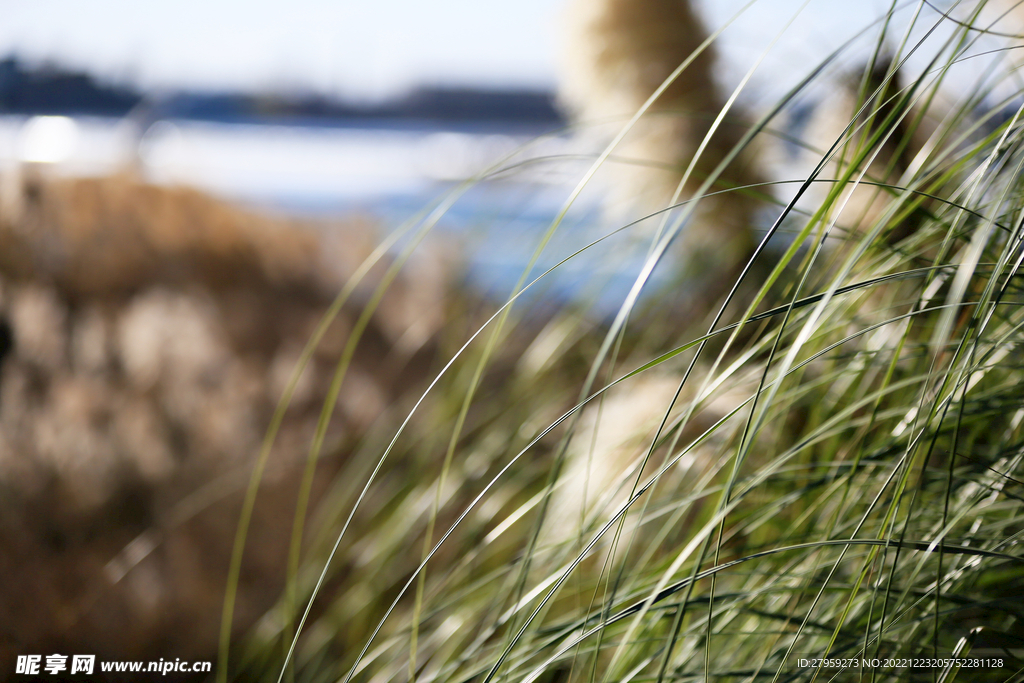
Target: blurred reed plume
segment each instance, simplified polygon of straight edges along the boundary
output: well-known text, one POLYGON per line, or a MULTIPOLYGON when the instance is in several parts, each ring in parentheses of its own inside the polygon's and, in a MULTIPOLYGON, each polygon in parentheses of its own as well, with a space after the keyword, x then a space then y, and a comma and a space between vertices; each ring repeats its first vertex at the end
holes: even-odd
MULTIPOLYGON (((70 180, 29 172, 0 210, 0 302, 3 362, 0 380, 0 537, 5 588, 0 593, 3 662, 33 650, 91 652, 110 657, 213 657, 233 534, 245 481, 268 421, 305 344, 346 277, 371 252, 378 238, 371 223, 355 219, 333 229, 345 239, 331 242, 322 228, 246 213, 193 190, 150 186, 128 177, 70 180)), ((446 303, 445 275, 423 262, 414 281, 402 278, 353 359, 352 390, 338 402, 326 440, 323 478, 337 469, 338 458, 424 371, 446 303)), ((254 524, 261 544, 247 554, 236 624, 241 634, 270 606, 280 593, 302 460, 329 385, 329 371, 341 353, 358 310, 349 305, 333 321, 291 396, 254 524)), ((367 278, 370 284, 382 276, 380 267, 367 278)))

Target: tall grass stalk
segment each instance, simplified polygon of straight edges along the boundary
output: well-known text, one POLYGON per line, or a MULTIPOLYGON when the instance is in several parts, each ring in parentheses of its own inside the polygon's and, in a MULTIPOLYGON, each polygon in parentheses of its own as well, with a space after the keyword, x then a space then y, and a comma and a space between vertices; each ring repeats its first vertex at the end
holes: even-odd
MULTIPOLYGON (((233 675, 270 680, 423 681, 914 680, 1009 680, 1024 671, 1024 397, 1022 264, 1024 260, 1024 144, 1020 91, 1005 60, 994 58, 988 75, 950 99, 951 73, 991 48, 980 4, 957 3, 942 15, 922 3, 893 7, 877 24, 868 66, 851 90, 855 102, 836 139, 799 141, 819 155, 803 177, 732 188, 722 179, 741 154, 776 143, 786 112, 844 60, 845 44, 758 118, 729 154, 709 165, 688 161, 671 204, 577 249, 539 276, 532 273, 579 196, 652 103, 719 33, 710 36, 598 154, 533 252, 506 303, 495 310, 467 300, 454 303, 435 378, 365 434, 310 520, 313 532, 302 541, 312 476, 333 404, 325 406, 297 510, 287 593, 248 638, 233 675), (696 207, 722 195, 758 204, 773 218, 730 278, 682 303, 668 289, 647 293, 652 272, 686 262, 674 249, 685 231, 715 229, 696 207), (634 286, 610 321, 580 302, 553 313, 521 303, 549 274, 590 253, 614 260, 625 233, 640 233, 653 226, 634 286), (967 670, 952 654, 990 662, 967 670), (700 183, 692 197, 682 198, 692 176, 700 183), (827 658, 847 660, 843 669, 820 663, 827 658)), ((274 435, 272 426, 253 477, 236 545, 221 641, 221 680, 227 679, 231 615, 249 512, 274 435)), ((357 324, 331 390, 334 401, 360 335, 357 324)), ((458 197, 453 194, 417 229, 422 237, 458 197)), ((708 132, 707 143, 739 99, 746 77, 708 132)), ((519 155, 490 170, 499 176, 527 162, 519 155)), ((361 319, 388 294, 385 276, 361 319)), ((390 268, 394 274, 417 245, 414 238, 390 268)))

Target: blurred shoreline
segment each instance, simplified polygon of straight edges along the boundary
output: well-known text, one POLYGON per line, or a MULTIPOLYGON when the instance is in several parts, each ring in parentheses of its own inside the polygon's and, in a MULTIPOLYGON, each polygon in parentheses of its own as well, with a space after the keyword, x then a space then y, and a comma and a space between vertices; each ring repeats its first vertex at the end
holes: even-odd
MULTIPOLYGON (((0 183, 14 184, 24 168, 56 177, 99 178, 127 172, 142 181, 165 187, 191 187, 255 212, 345 226, 347 218, 358 216, 376 223, 383 234, 394 231, 455 191, 460 195, 436 224, 445 250, 457 244, 467 268, 464 285, 502 303, 512 292, 540 241, 592 160, 592 142, 567 130, 550 92, 425 88, 383 103, 351 103, 310 96, 199 92, 144 96, 132 90, 98 83, 89 75, 42 66, 30 71, 10 57, 0 62, 0 183), (477 178, 470 187, 459 187, 470 178, 477 178)), ((631 237, 615 240, 614 259, 593 249, 559 268, 523 298, 582 303, 599 318, 614 314, 641 269, 644 252, 631 237), (602 284, 594 290, 595 272, 602 284)), ((579 198, 531 273, 531 279, 610 229, 601 214, 603 190, 591 187, 579 198)))

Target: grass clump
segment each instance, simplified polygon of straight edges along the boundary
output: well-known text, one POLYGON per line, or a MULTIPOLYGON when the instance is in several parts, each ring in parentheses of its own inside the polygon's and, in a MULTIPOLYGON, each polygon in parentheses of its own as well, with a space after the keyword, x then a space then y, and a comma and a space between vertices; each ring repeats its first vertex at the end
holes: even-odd
MULTIPOLYGON (((441 347, 448 350, 434 380, 362 438, 343 475, 317 511, 285 600, 252 635, 238 665, 246 678, 364 681, 954 680, 1012 680, 1024 671, 1024 563, 1018 544, 1024 529, 1024 419, 1020 266, 1024 258, 1024 144, 1019 92, 1010 80, 982 79, 953 106, 938 105, 950 70, 984 48, 980 6, 926 19, 923 5, 894 50, 887 19, 836 139, 799 141, 819 150, 812 171, 790 182, 736 188, 721 180, 732 158, 770 136, 784 112, 821 78, 829 64, 816 69, 757 123, 700 183, 700 190, 649 217, 658 225, 634 288, 614 317, 596 318, 582 304, 538 316, 515 302, 532 277, 533 260, 506 305, 494 311, 459 311, 441 347), (702 229, 693 210, 705 196, 723 192, 763 206, 772 222, 738 268, 693 300, 660 291, 636 303, 651 271, 672 266, 672 246, 682 232, 702 229), (906 58, 930 50, 925 67, 914 73, 906 58), (953 655, 986 661, 980 668, 950 659, 953 655), (845 668, 816 664, 823 658, 848 660, 845 668), (951 26, 939 41, 931 29, 951 26)), ((616 258, 611 237, 581 251, 616 258)), ((539 256, 571 207, 572 199, 536 248, 539 256)), ((434 212, 409 229, 425 232, 441 213, 434 212)), ((614 145, 595 158, 594 168, 609 161, 614 145)))

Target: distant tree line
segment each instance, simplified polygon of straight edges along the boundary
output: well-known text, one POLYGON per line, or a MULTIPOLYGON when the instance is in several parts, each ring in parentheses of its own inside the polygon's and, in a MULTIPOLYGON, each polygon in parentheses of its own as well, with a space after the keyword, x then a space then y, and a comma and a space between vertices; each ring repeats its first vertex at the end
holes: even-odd
POLYGON ((142 119, 156 120, 169 118, 235 122, 285 119, 314 125, 349 124, 356 120, 380 120, 442 122, 468 122, 549 125, 561 125, 562 118, 550 93, 538 90, 496 90, 443 87, 420 88, 401 98, 381 103, 350 103, 316 94, 293 96, 236 92, 207 92, 183 91, 160 95, 148 95, 130 87, 100 82, 90 74, 48 64, 29 66, 13 55, 0 60, 0 113, 124 116, 134 111, 142 119))
POLYGON ((49 64, 29 68, 12 55, 0 60, 0 111, 8 113, 31 114, 88 114, 112 116, 120 116, 126 114, 142 100, 142 95, 128 88, 99 83, 89 74, 68 70, 49 64))

